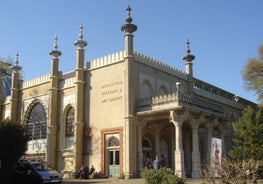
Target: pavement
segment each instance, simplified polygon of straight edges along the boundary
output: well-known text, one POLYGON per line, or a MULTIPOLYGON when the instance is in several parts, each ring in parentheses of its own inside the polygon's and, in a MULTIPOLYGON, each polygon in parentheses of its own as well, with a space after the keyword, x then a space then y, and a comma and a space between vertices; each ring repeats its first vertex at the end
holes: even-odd
MULTIPOLYGON (((81 179, 83 180, 77 179, 65 179, 63 180, 63 184, 82 184, 86 183, 93 184, 106 184, 110 183, 117 184, 145 184, 143 180, 144 179, 139 178, 133 179, 125 179, 111 178, 108 178, 104 179, 81 179)), ((204 184, 204 181, 201 179, 186 179, 186 184, 204 184)))

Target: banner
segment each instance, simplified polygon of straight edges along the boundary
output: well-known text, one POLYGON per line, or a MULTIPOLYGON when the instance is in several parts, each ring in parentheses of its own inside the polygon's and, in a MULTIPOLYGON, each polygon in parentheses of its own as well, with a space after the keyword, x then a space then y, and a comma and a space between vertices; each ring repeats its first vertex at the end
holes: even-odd
POLYGON ((217 138, 212 138, 211 153, 211 161, 210 163, 212 175, 214 177, 220 177, 219 172, 219 171, 221 168, 221 163, 222 147, 222 140, 217 138))

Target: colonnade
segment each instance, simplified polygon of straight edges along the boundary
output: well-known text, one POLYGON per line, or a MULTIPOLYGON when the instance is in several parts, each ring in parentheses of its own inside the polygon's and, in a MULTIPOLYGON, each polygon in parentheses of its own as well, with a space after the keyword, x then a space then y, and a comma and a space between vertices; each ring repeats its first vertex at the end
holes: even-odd
MULTIPOLYGON (((214 116, 209 116, 209 118, 205 118, 204 114, 202 113, 194 116, 186 110, 182 111, 170 111, 169 118, 168 116, 169 122, 167 123, 172 123, 174 126, 174 135, 171 135, 171 141, 172 145, 173 157, 169 158, 172 162, 172 169, 174 169, 175 173, 182 177, 186 177, 185 172, 185 162, 183 144, 183 138, 182 131, 184 123, 188 122, 191 128, 192 132, 192 149, 190 154, 192 159, 191 166, 191 178, 201 178, 201 156, 199 142, 200 142, 199 135, 199 128, 201 124, 203 125, 206 130, 206 164, 210 164, 211 152, 211 144, 213 135, 214 127, 219 127, 219 137, 222 141, 222 153, 226 152, 225 151, 224 146, 224 130, 220 123, 218 123, 218 117, 214 116)), ((148 121, 142 119, 137 122, 137 142, 138 140, 137 149, 137 170, 140 171, 144 167, 143 158, 142 142, 143 132, 143 128, 147 126, 148 121)), ((153 150, 157 156, 159 154, 160 146, 160 133, 161 129, 157 124, 151 123, 152 127, 154 128, 155 150, 153 150)))

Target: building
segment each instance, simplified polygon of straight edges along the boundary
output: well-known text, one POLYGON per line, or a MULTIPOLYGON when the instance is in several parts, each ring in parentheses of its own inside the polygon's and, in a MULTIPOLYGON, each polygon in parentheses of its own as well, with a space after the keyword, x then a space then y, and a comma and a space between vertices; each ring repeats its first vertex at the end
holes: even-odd
POLYGON ((62 53, 58 50, 57 37, 55 37, 53 48, 50 52, 51 58, 51 70, 49 74, 25 81, 20 80, 20 69, 18 57, 12 69, 10 95, 6 96, 1 95, 1 120, 8 118, 12 120, 24 123, 27 127, 27 132, 30 137, 25 158, 30 159, 42 159, 62 173, 64 178, 72 177, 80 168, 83 163, 94 166, 96 171, 106 176, 118 176, 123 172, 127 178, 138 177, 141 169, 145 167, 146 158, 153 158, 157 155, 161 158, 165 167, 171 167, 179 176, 196 178, 200 177, 200 167, 203 162, 210 163, 215 143, 211 140, 215 138, 221 142, 216 145, 217 154, 224 156, 231 146, 231 122, 236 120, 246 106, 255 104, 217 87, 200 80, 194 77, 192 65, 195 57, 191 54, 189 41, 187 41, 186 55, 182 58, 185 62, 185 71, 181 71, 144 55, 134 51, 133 44, 133 33, 137 30, 137 26, 133 24, 130 14, 131 10, 128 6, 126 22, 120 27, 124 34, 125 44, 124 51, 117 52, 85 63, 85 48, 88 44, 84 39, 81 24, 78 38, 74 43, 76 47, 76 61, 75 70, 67 73, 59 72, 59 57, 62 53))

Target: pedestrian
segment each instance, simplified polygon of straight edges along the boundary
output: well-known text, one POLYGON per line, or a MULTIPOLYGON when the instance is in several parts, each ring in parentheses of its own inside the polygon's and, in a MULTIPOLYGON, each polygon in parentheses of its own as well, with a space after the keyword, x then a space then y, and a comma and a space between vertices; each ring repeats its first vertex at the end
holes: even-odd
POLYGON ((155 160, 153 162, 153 168, 157 170, 160 169, 160 162, 158 158, 158 156, 156 156, 155 160))

